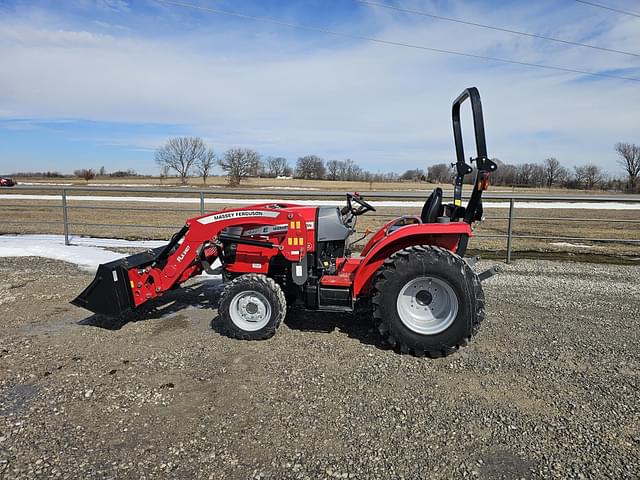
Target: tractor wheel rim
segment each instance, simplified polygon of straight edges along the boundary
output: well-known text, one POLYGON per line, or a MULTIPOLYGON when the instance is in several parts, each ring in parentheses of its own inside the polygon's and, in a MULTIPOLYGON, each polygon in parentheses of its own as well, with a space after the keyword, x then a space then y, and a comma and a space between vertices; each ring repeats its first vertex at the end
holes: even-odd
POLYGON ((397 300, 397 311, 402 322, 407 328, 416 333, 424 335, 434 335, 442 332, 451 326, 457 315, 459 307, 458 297, 449 283, 441 278, 430 276, 416 278, 406 283, 399 293, 397 300))
POLYGON ((232 322, 239 328, 245 331, 256 331, 265 327, 270 320, 272 311, 270 303, 262 293, 255 291, 244 291, 234 296, 230 303, 229 311, 232 322))

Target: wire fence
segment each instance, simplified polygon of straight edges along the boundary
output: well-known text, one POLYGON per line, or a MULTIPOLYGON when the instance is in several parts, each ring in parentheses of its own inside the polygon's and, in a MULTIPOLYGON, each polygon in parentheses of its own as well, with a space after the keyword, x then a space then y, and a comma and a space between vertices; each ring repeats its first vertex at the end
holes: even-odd
MULTIPOLYGON (((35 225, 41 232, 50 233, 61 228, 67 245, 71 244, 73 235, 91 233, 105 228, 116 229, 134 229, 140 232, 138 238, 148 238, 150 231, 172 231, 178 229, 186 218, 211 212, 225 207, 247 205, 273 199, 289 201, 327 200, 327 203, 339 203, 346 193, 342 191, 320 191, 235 189, 149 188, 77 186, 66 187, 34 186, 17 186, 0 192, 0 210, 5 214, 0 219, 6 234, 13 230, 8 226, 35 225), (157 214, 166 219, 166 223, 151 218, 157 214)), ((505 260, 511 262, 515 240, 572 242, 576 241, 636 247, 640 247, 640 195, 569 195, 498 193, 484 195, 485 207, 496 207, 494 216, 487 212, 492 208, 485 208, 487 220, 498 226, 475 231, 475 238, 490 239, 503 243, 505 260), (529 206, 520 210, 517 205, 525 206, 533 202, 546 212, 574 212, 574 216, 516 214, 530 210, 537 212, 541 210, 529 206), (625 206, 620 210, 626 214, 619 218, 611 214, 608 202, 625 206), (576 201, 580 204, 601 204, 588 214, 575 207, 576 201), (529 226, 525 231, 515 231, 516 224, 529 226), (572 230, 570 225, 581 225, 580 229, 572 230), (574 204, 569 210, 562 207, 569 204, 574 204), (591 235, 575 234, 586 231, 591 235)), ((392 204, 397 206, 379 209, 387 212, 371 212, 366 215, 368 221, 380 225, 404 212, 403 204, 418 208, 414 202, 423 202, 426 196, 425 192, 372 191, 361 194, 373 202, 392 204)))

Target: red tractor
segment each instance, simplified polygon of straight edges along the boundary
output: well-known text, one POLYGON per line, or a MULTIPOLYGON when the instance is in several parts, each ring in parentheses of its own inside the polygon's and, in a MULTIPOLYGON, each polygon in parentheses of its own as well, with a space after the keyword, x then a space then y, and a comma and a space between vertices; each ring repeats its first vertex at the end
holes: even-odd
POLYGON ((248 340, 266 339, 273 335, 284 318, 288 306, 295 303, 311 310, 340 312, 353 311, 357 302, 365 305, 384 340, 399 351, 419 356, 445 356, 465 344, 476 332, 485 315, 485 303, 481 280, 495 273, 495 268, 478 275, 463 258, 472 231, 471 225, 482 217, 481 194, 488 187, 489 175, 497 167, 487 156, 480 98, 476 88, 468 88, 454 101, 452 111, 457 159, 453 203, 442 205, 443 191, 437 187, 425 202, 420 216, 404 216, 391 220, 372 236, 359 255, 350 255, 349 240, 359 216, 376 209, 357 193, 347 194, 346 206, 303 206, 290 203, 268 203, 221 211, 190 219, 166 246, 99 266, 95 279, 72 303, 102 315, 119 317, 134 310, 203 271, 214 272, 210 266, 217 260, 225 285, 217 311, 225 331, 232 337, 248 340), (472 167, 465 162, 460 121, 460 106, 468 98, 471 102, 477 151, 475 184, 467 206, 462 207, 462 188, 464 176, 472 172, 472 167))

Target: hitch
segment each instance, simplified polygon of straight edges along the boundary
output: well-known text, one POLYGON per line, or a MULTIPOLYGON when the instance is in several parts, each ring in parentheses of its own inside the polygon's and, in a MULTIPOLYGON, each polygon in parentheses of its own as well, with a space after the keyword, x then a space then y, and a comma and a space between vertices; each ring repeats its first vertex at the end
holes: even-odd
POLYGON ((498 265, 494 265, 488 269, 478 274, 478 276, 481 282, 482 282, 488 279, 497 274, 502 273, 502 268, 498 265))
POLYGON ((473 268, 481 259, 482 258, 478 255, 475 256, 466 258, 465 259, 465 260, 469 266, 473 268))

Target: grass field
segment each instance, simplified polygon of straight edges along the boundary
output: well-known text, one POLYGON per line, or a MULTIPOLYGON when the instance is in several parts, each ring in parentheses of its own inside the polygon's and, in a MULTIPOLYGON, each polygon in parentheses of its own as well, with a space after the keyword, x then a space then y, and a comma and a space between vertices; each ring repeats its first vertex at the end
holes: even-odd
MULTIPOLYGON (((447 191, 453 190, 451 184, 438 185, 426 182, 401 181, 395 182, 369 182, 290 179, 258 178, 245 179, 237 188, 260 189, 286 189, 348 191, 407 191, 430 192, 435 186, 440 186, 447 191)), ((75 177, 55 178, 51 179, 15 177, 19 184, 38 185, 58 184, 65 186, 119 186, 203 188, 220 189, 229 187, 227 177, 221 176, 208 177, 206 185, 201 178, 190 178, 186 186, 181 184, 177 178, 161 179, 157 177, 136 176, 119 178, 99 177, 88 182, 75 177)), ((602 190, 571 190, 559 187, 546 188, 513 187, 491 186, 491 193, 526 193, 578 194, 603 194, 602 190)), ((605 192, 609 194, 614 192, 605 192)))
MULTIPOLYGON (((60 195, 57 190, 51 191, 52 184, 63 186, 88 186, 87 190, 73 192, 73 196, 94 195, 105 196, 105 201, 98 202, 68 199, 68 218, 71 234, 133 239, 168 239, 187 219, 200 214, 198 203, 154 203, 133 201, 129 203, 106 201, 110 196, 147 197, 154 195, 147 192, 136 192, 134 187, 167 187, 167 191, 160 196, 172 198, 197 197, 191 190, 205 187, 201 178, 191 178, 187 186, 181 186, 177 178, 139 177, 115 178, 103 177, 87 182, 77 178, 46 179, 38 178, 17 178, 17 182, 35 187, 42 183, 43 189, 30 189, 19 193, 60 195), (93 192, 89 189, 96 186, 119 186, 131 188, 132 192, 93 192), (100 226, 105 223, 122 225, 116 227, 100 226)), ((513 245, 514 256, 567 256, 571 258, 595 255, 627 261, 640 257, 640 244, 631 242, 640 239, 640 210, 519 209, 516 204, 513 227, 514 236, 513 245), (620 239, 619 243, 570 239, 573 237, 587 237, 595 239, 620 239), (527 238, 521 237, 563 237, 563 239, 527 238)), ((16 189, 1 189, 0 194, 0 233, 63 233, 63 215, 60 200, 12 200, 2 198, 2 193, 18 193, 16 189), (45 222, 32 224, 24 222, 45 222)), ((415 192, 417 199, 425 198, 435 185, 424 182, 400 182, 378 183, 289 179, 252 178, 242 182, 240 188, 261 190, 276 189, 292 189, 297 194, 290 200, 305 199, 305 191, 345 191, 415 192)), ((501 257, 505 256, 508 210, 501 208, 486 208, 485 221, 477 225, 475 231, 476 237, 470 245, 471 249, 501 257)), ((359 238, 366 229, 375 231, 389 219, 403 215, 419 215, 420 207, 379 207, 378 211, 361 217, 354 239, 359 238)), ((533 195, 598 194, 613 192, 522 188, 491 187, 490 193, 512 193, 533 195)), ((208 198, 229 199, 226 177, 216 176, 207 179, 208 198)), ((216 204, 205 207, 208 212, 239 205, 216 204)), ((326 204, 344 204, 344 198, 326 198, 326 204)), ((361 247, 368 237, 354 245, 355 250, 361 247)), ((261 202, 259 196, 247 203, 261 202)), ((451 191, 451 185, 442 185, 446 191, 451 191)), ((277 196, 286 200, 285 194, 277 196)))
MULTIPOLYGON (((514 236, 513 247, 516 256, 543 256, 561 253, 572 257, 595 254, 603 256, 613 255, 619 259, 631 261, 640 256, 640 244, 624 242, 640 239, 640 212, 636 210, 518 209, 516 204, 513 227, 514 236), (522 238, 517 236, 614 238, 619 239, 620 243, 608 243, 595 241, 522 238)), ((198 204, 181 203, 103 202, 91 202, 79 200, 68 200, 68 218, 71 234, 133 239, 166 239, 183 225, 186 219, 200 214, 198 204), (121 224, 117 227, 104 226, 99 224, 121 224)), ((0 194, 3 207, 0 213, 0 233, 63 233, 63 216, 60 200, 3 200, 0 194), (52 222, 31 224, 27 222, 52 222)), ((508 210, 501 208, 486 208, 486 220, 476 226, 475 233, 477 237, 470 243, 470 248, 497 256, 505 256, 508 210)), ((370 212, 360 218, 354 239, 359 238, 367 228, 375 231, 389 219, 403 215, 419 215, 420 209, 416 207, 379 207, 376 213, 370 212)), ((239 205, 216 205, 206 206, 208 212, 239 205)), ((327 204, 342 204, 344 200, 327 200, 327 204)), ((370 236, 353 246, 356 251, 370 236)))

